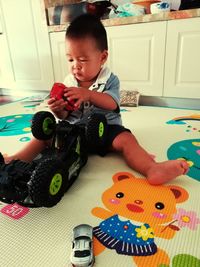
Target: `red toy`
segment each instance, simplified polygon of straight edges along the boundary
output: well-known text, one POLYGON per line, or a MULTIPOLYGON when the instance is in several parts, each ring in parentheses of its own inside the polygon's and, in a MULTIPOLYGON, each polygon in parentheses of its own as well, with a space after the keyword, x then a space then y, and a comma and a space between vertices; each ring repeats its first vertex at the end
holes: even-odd
POLYGON ((70 100, 70 102, 64 95, 64 90, 66 87, 64 84, 60 83, 54 83, 54 84, 51 90, 50 95, 51 98, 55 98, 57 100, 64 99, 64 100, 66 103, 66 110, 69 111, 74 111, 78 109, 79 108, 75 106, 75 102, 74 100, 70 100))

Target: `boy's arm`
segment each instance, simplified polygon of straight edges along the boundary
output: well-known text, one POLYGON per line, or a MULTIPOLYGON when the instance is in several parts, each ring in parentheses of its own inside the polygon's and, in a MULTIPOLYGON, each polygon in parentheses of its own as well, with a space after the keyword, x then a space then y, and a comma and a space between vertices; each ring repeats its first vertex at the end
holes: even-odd
POLYGON ((120 93, 119 95, 120 84, 119 80, 117 76, 113 74, 112 73, 110 77, 107 81, 104 88, 102 93, 98 92, 98 90, 96 91, 91 90, 91 96, 90 100, 94 105, 104 109, 112 110, 116 110, 119 108, 120 102, 120 93))
POLYGON ((120 103, 119 96, 119 81, 117 77, 117 76, 112 75, 108 80, 102 93, 95 90, 89 90, 88 88, 80 87, 69 87, 65 89, 65 93, 64 96, 70 100, 75 100, 75 106, 80 107, 81 103, 85 101, 89 101, 94 105, 97 107, 104 109, 111 110, 117 110, 119 107, 119 101, 120 103))
POLYGON ((90 91, 90 95, 89 100, 92 104, 100 108, 110 110, 115 110, 117 108, 117 104, 113 98, 113 97, 106 93, 98 92, 94 91, 90 91))

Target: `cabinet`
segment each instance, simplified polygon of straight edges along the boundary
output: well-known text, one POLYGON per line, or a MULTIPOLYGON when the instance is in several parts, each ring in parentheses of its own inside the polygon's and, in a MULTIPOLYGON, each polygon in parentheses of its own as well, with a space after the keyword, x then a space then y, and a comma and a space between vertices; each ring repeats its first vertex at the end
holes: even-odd
POLYGON ((153 23, 148 23, 110 27, 107 28, 109 47, 109 55, 108 64, 113 72, 119 77, 122 89, 136 89, 140 91, 142 95, 160 96, 162 95, 164 63, 166 29, 166 22, 151 22, 153 23))
MULTIPOLYGON (((165 40, 166 26, 166 22, 158 22, 152 23, 130 25, 113 27, 106 27, 109 49, 109 56, 107 64, 115 74, 119 77, 121 84, 121 88, 130 89, 138 89, 142 94, 160 96, 162 95, 163 74, 164 62, 165 40)), ((55 78, 58 81, 62 81, 68 72, 67 61, 65 55, 65 32, 55 32, 50 34, 50 38, 52 50, 52 55, 55 78)))
MULTIPOLYGON (((185 19, 126 25, 120 26, 106 27, 109 46, 109 55, 107 64, 115 74, 119 77, 121 84, 121 89, 128 89, 132 90, 137 89, 142 95, 151 96, 167 97, 190 98, 200 98, 200 77, 199 73, 200 67, 200 18, 193 18, 189 19, 185 19)), ((62 81, 68 72, 67 62, 65 56, 65 32, 55 32, 50 34, 50 38, 52 50, 52 55, 55 77, 56 81, 62 81)))
POLYGON ((167 27, 166 55, 165 59, 164 92, 164 96, 171 97, 194 98, 200 98, 200 18, 192 18, 190 19, 184 19, 172 21, 169 21, 167 27))
POLYGON ((63 31, 59 32, 56 32, 50 33, 50 38, 52 53, 52 58, 54 73, 55 81, 58 82, 63 82, 65 77, 69 72, 68 70, 68 66, 67 59, 65 55, 66 54, 65 49, 65 32, 63 31))
POLYGON ((18 1, 8 0, 0 0, 0 5, 2 34, 0 36, 0 87, 16 90, 48 90, 52 85, 54 78, 51 57, 51 52, 45 14, 43 5, 44 5, 43 1, 35 0, 22 0, 18 1))
POLYGON ((9 86, 10 80, 11 82, 13 78, 12 71, 13 73, 9 50, 7 43, 8 43, 7 40, 4 30, 5 26, 3 24, 3 17, 1 7, 0 10, 0 88, 8 88, 9 86))

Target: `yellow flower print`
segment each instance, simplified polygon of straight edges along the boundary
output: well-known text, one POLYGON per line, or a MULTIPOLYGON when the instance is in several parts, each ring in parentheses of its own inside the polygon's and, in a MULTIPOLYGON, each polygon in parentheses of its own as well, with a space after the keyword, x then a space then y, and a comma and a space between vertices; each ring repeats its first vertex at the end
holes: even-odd
POLYGON ((152 228, 148 228, 144 225, 142 225, 141 228, 136 228, 135 230, 137 233, 136 237, 137 236, 138 238, 142 238, 145 242, 148 238, 154 238, 153 230, 152 228))

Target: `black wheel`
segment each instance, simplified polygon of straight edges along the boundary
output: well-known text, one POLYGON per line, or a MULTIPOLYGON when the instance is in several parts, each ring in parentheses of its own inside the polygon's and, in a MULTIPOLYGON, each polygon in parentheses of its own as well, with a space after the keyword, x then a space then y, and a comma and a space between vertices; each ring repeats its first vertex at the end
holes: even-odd
POLYGON ((56 125, 56 121, 54 116, 51 112, 45 111, 42 111, 38 112, 33 116, 31 129, 32 131, 33 136, 37 139, 42 140, 48 140, 52 138, 54 134, 56 125))
POLYGON ((86 128, 86 139, 90 150, 97 150, 105 144, 105 142, 107 134, 107 121, 104 115, 103 114, 99 114, 95 113, 97 114, 92 114, 88 121, 86 128))
POLYGON ((5 163, 4 158, 1 152, 0 153, 0 165, 4 164, 5 163))
POLYGON ((31 178, 29 182, 28 183, 29 193, 32 200, 36 206, 41 207, 51 207, 55 205, 60 201, 64 194, 66 190, 68 181, 67 177, 68 173, 65 173, 63 166, 63 163, 59 160, 50 158, 40 162, 40 163, 36 168, 31 176, 31 178))

